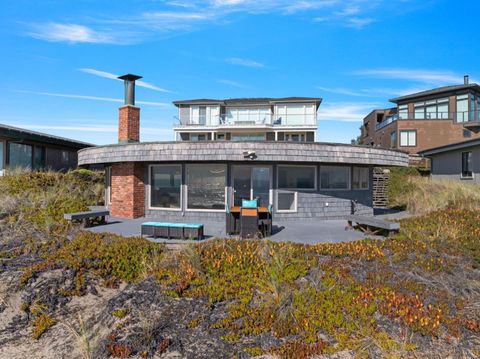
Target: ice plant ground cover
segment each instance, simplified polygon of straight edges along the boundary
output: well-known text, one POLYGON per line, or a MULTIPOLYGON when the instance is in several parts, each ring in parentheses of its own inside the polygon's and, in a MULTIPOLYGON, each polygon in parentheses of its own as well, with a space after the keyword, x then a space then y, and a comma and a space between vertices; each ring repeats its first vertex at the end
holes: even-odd
POLYGON ((347 357, 479 357, 480 351, 480 215, 471 205, 464 209, 460 201, 439 206, 431 213, 402 221, 401 233, 386 240, 368 240, 348 243, 305 245, 254 240, 250 241, 223 239, 173 249, 138 238, 125 238, 109 234, 95 234, 78 230, 61 219, 62 211, 81 210, 80 206, 99 203, 101 190, 95 187, 103 182, 99 174, 83 172, 64 174, 20 174, 0 179, 1 236, 0 241, 0 312, 0 355, 20 355, 23 342, 25 353, 36 347, 55 356, 68 354, 91 358, 140 356, 146 358, 176 353, 182 357, 251 357, 267 354, 287 358, 303 358, 340 353, 347 357))

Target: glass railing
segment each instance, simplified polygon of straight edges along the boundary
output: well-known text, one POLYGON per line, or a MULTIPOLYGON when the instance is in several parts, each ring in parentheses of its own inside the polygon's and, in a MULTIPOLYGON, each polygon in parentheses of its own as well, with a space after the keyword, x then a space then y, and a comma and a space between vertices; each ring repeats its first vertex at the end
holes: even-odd
POLYGON ((262 115, 238 115, 234 116, 228 115, 220 115, 213 118, 200 117, 196 117, 188 119, 182 119, 178 117, 175 117, 174 127, 201 126, 266 126, 270 127, 275 126, 316 126, 317 120, 316 114, 298 115, 285 115, 266 114, 262 115))
POLYGON ((457 123, 480 122, 480 111, 471 111, 449 112, 432 112, 418 111, 416 112, 404 112, 388 116, 381 122, 376 125, 376 130, 381 129, 398 120, 452 120, 457 123))

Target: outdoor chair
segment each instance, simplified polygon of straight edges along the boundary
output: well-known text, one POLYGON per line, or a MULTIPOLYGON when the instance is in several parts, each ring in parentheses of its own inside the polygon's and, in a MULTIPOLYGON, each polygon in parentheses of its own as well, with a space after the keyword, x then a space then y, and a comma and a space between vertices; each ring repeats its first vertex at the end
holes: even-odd
POLYGON ((242 206, 240 214, 240 238, 250 238, 255 236, 258 234, 259 224, 258 208, 243 208, 242 206))

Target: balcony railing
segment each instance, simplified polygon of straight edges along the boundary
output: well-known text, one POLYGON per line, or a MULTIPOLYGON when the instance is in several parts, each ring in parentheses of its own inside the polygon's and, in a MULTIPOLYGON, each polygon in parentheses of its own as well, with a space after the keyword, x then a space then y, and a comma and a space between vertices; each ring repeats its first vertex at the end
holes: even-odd
POLYGON ((263 115, 239 115, 237 116, 221 115, 210 118, 203 116, 196 117, 188 119, 182 119, 178 117, 175 117, 174 127, 205 126, 252 126, 256 127, 291 126, 316 126, 317 119, 316 114, 292 115, 268 114, 263 115))
POLYGON ((376 125, 376 130, 379 130, 398 120, 452 120, 457 123, 461 123, 480 122, 480 111, 447 112, 403 112, 392 115, 387 117, 381 122, 376 125))

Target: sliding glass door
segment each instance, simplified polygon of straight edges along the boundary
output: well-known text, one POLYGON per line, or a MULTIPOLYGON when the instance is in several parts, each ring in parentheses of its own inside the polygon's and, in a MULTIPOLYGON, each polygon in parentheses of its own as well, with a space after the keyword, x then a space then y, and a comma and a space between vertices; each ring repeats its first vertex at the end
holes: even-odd
POLYGON ((243 200, 257 199, 259 206, 267 207, 271 202, 270 198, 271 180, 271 168, 264 166, 234 166, 232 174, 233 180, 232 179, 233 193, 233 204, 236 206, 241 206, 243 200))

